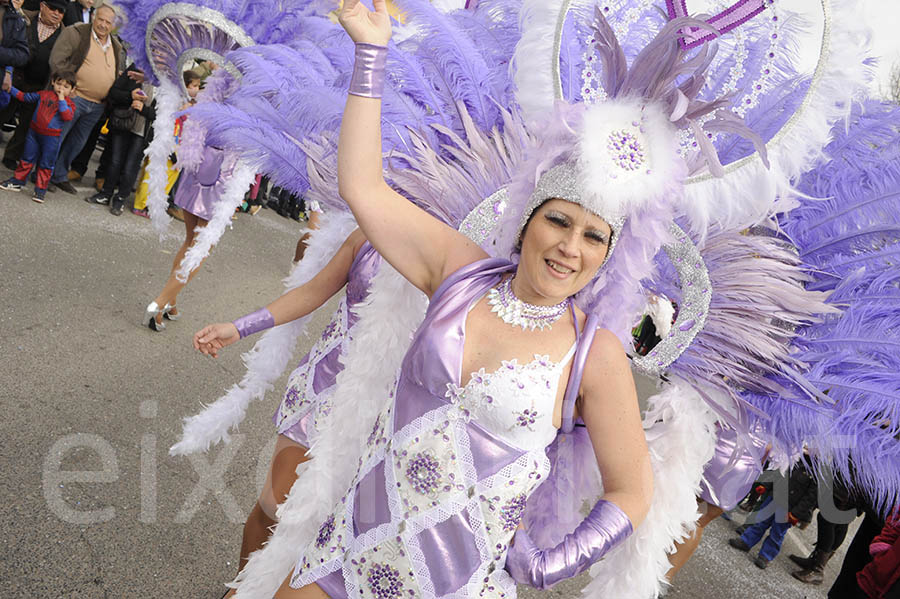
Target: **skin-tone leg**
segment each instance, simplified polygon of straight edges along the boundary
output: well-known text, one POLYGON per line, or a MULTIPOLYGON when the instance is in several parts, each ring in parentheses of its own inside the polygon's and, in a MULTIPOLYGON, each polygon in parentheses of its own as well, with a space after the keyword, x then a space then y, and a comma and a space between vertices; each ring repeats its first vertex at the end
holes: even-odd
POLYGON ((289 575, 275 594, 274 599, 329 599, 327 594, 315 583, 303 587, 299 589, 294 589, 289 586, 291 576, 289 575))
POLYGON ((692 535, 681 542, 676 544, 676 551, 668 557, 672 566, 665 577, 671 582, 677 573, 687 562, 700 544, 705 526, 720 516, 724 511, 720 508, 699 500, 700 508, 703 514, 698 521, 697 526, 692 535))
MULTIPOLYGON (((275 518, 277 506, 285 500, 297 478, 296 467, 307 460, 307 449, 284 435, 279 435, 275 447, 263 491, 245 523, 240 554, 239 570, 245 566, 250 554, 257 550, 261 549, 271 534, 271 528, 278 522, 275 518)), ((224 597, 231 597, 236 591, 232 590, 224 597)))
POLYGON ((279 504, 283 503, 297 478, 296 471, 298 465, 308 460, 306 448, 283 435, 279 435, 263 490, 258 500, 245 524, 241 549, 239 567, 243 568, 250 554, 261 548, 270 535, 270 527, 276 523, 276 511, 279 504))
MULTIPOLYGON (((161 307, 167 304, 175 307, 178 294, 194 276, 199 269, 199 265, 189 274, 188 281, 184 282, 179 281, 175 275, 187 251, 193 244, 197 233, 196 228, 206 227, 207 221, 184 210, 184 222, 186 230, 185 240, 175 256, 169 277, 163 289, 154 301, 161 307)), ((162 313, 156 317, 158 323, 162 322, 162 313)), ((177 309, 170 311, 173 316, 178 314, 177 309)))

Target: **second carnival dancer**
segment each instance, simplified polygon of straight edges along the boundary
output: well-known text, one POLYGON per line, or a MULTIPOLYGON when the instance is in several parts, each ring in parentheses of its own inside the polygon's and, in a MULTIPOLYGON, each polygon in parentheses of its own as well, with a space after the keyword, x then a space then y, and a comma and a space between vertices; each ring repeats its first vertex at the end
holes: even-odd
POLYGON ((337 375, 342 368, 340 358, 350 337, 350 331, 358 319, 355 309, 366 297, 370 282, 381 262, 380 256, 366 240, 360 230, 356 229, 346 239, 326 266, 307 283, 289 291, 266 307, 262 321, 252 315, 238 319, 232 323, 209 324, 194 335, 193 346, 205 354, 217 357, 219 350, 264 328, 293 321, 311 313, 346 287, 346 294, 319 340, 291 374, 283 399, 273 417, 278 436, 264 487, 244 526, 238 569, 243 567, 251 553, 261 548, 269 536, 269 529, 277 523, 276 508, 286 497, 297 477, 297 466, 305 461, 319 421, 331 408, 331 396, 337 375))

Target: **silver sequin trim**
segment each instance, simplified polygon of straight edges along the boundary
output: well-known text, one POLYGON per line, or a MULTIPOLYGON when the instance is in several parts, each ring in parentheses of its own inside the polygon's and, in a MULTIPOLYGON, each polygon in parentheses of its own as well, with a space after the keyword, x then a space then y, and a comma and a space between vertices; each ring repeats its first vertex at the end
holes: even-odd
MULTIPOLYGON (((163 21, 169 18, 173 18, 212 26, 224 32, 240 46, 245 47, 255 45, 255 41, 238 25, 216 10, 209 8, 187 3, 173 2, 162 6, 149 18, 145 40, 145 52, 148 60, 153 68, 154 74, 159 80, 171 80, 183 87, 183 81, 180 76, 181 70, 173 73, 163 71, 154 59, 153 45, 154 41, 154 29, 163 21)), ((179 68, 185 63, 178 57, 179 68)))
POLYGON ((505 187, 495 192, 480 202, 464 219, 459 227, 459 231, 481 246, 496 228, 500 218, 508 204, 508 193, 505 187))
POLYGON ((698 249, 687 234, 675 224, 671 224, 671 232, 677 241, 666 245, 664 249, 678 273, 682 297, 677 318, 669 333, 648 355, 635 357, 632 363, 639 369, 653 376, 661 374, 686 350, 705 324, 713 291, 706 266, 698 249))
POLYGON ((587 210, 603 219, 610 227, 612 232, 611 239, 605 262, 608 261, 617 243, 618 237, 625 221, 624 217, 610 217, 599 213, 593 209, 582 195, 577 166, 573 163, 568 162, 557 165, 545 172, 540 178, 526 205, 519 223, 517 235, 521 235, 522 231, 535 209, 548 199, 555 198, 563 199, 578 204, 587 210))

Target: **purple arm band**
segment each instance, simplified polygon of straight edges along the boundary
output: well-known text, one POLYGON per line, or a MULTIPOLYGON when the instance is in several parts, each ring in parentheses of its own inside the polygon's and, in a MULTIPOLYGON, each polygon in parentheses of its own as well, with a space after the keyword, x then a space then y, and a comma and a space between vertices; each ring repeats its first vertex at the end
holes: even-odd
POLYGON ((516 582, 542 589, 546 589, 565 579, 577 576, 603 557, 607 551, 628 537, 632 532, 631 522, 622 510, 611 502, 600 500, 581 524, 558 545, 552 549, 542 550, 537 548, 524 529, 519 529, 515 534, 513 546, 509 549, 506 560, 506 569, 516 582))
POLYGON ((267 308, 262 308, 252 313, 241 317, 232 322, 238 330, 240 338, 244 338, 255 333, 271 328, 275 326, 274 317, 267 308))
POLYGON ((385 79, 385 67, 388 47, 367 43, 355 43, 355 64, 349 87, 348 93, 353 95, 370 98, 381 98, 385 79))

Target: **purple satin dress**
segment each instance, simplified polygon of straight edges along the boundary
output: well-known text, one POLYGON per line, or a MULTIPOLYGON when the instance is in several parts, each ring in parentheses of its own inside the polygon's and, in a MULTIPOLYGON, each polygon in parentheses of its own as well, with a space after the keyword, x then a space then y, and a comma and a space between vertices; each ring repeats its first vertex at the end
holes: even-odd
POLYGON ((234 162, 223 164, 225 157, 224 150, 210 146, 204 146, 202 161, 196 171, 183 171, 174 198, 175 205, 203 220, 208 221, 212 218, 214 205, 218 202, 224 191, 225 181, 233 174, 234 162))
POLYGON ((320 338, 292 373, 282 401, 273 417, 278 433, 286 436, 305 447, 309 447, 310 435, 318 429, 320 419, 329 413, 332 406, 334 385, 337 376, 343 367, 339 359, 349 338, 348 333, 358 320, 354 308, 366 298, 371 280, 378 270, 382 258, 367 240, 359 249, 350 267, 345 294, 320 338))
POLYGON ((316 582, 331 598, 354 597, 381 599, 455 597, 515 598, 515 584, 504 569, 508 545, 520 521, 528 497, 546 477, 551 466, 545 452, 558 433, 552 422, 561 376, 576 346, 557 362, 538 354, 528 365, 506 360, 495 372, 461 373, 466 314, 514 265, 500 259, 485 259, 466 266, 447 278, 433 296, 422 325, 417 330, 391 395, 393 402, 378 417, 367 442, 354 483, 318 531, 317 538, 304 549, 292 576, 291 587, 298 588, 316 582))
POLYGON ((706 465, 701 483, 701 499, 726 511, 732 510, 746 495, 762 471, 762 464, 766 442, 751 434, 752 444, 749 448, 744 448, 731 460, 737 444, 737 432, 730 428, 718 427, 715 453, 712 459, 706 465))

